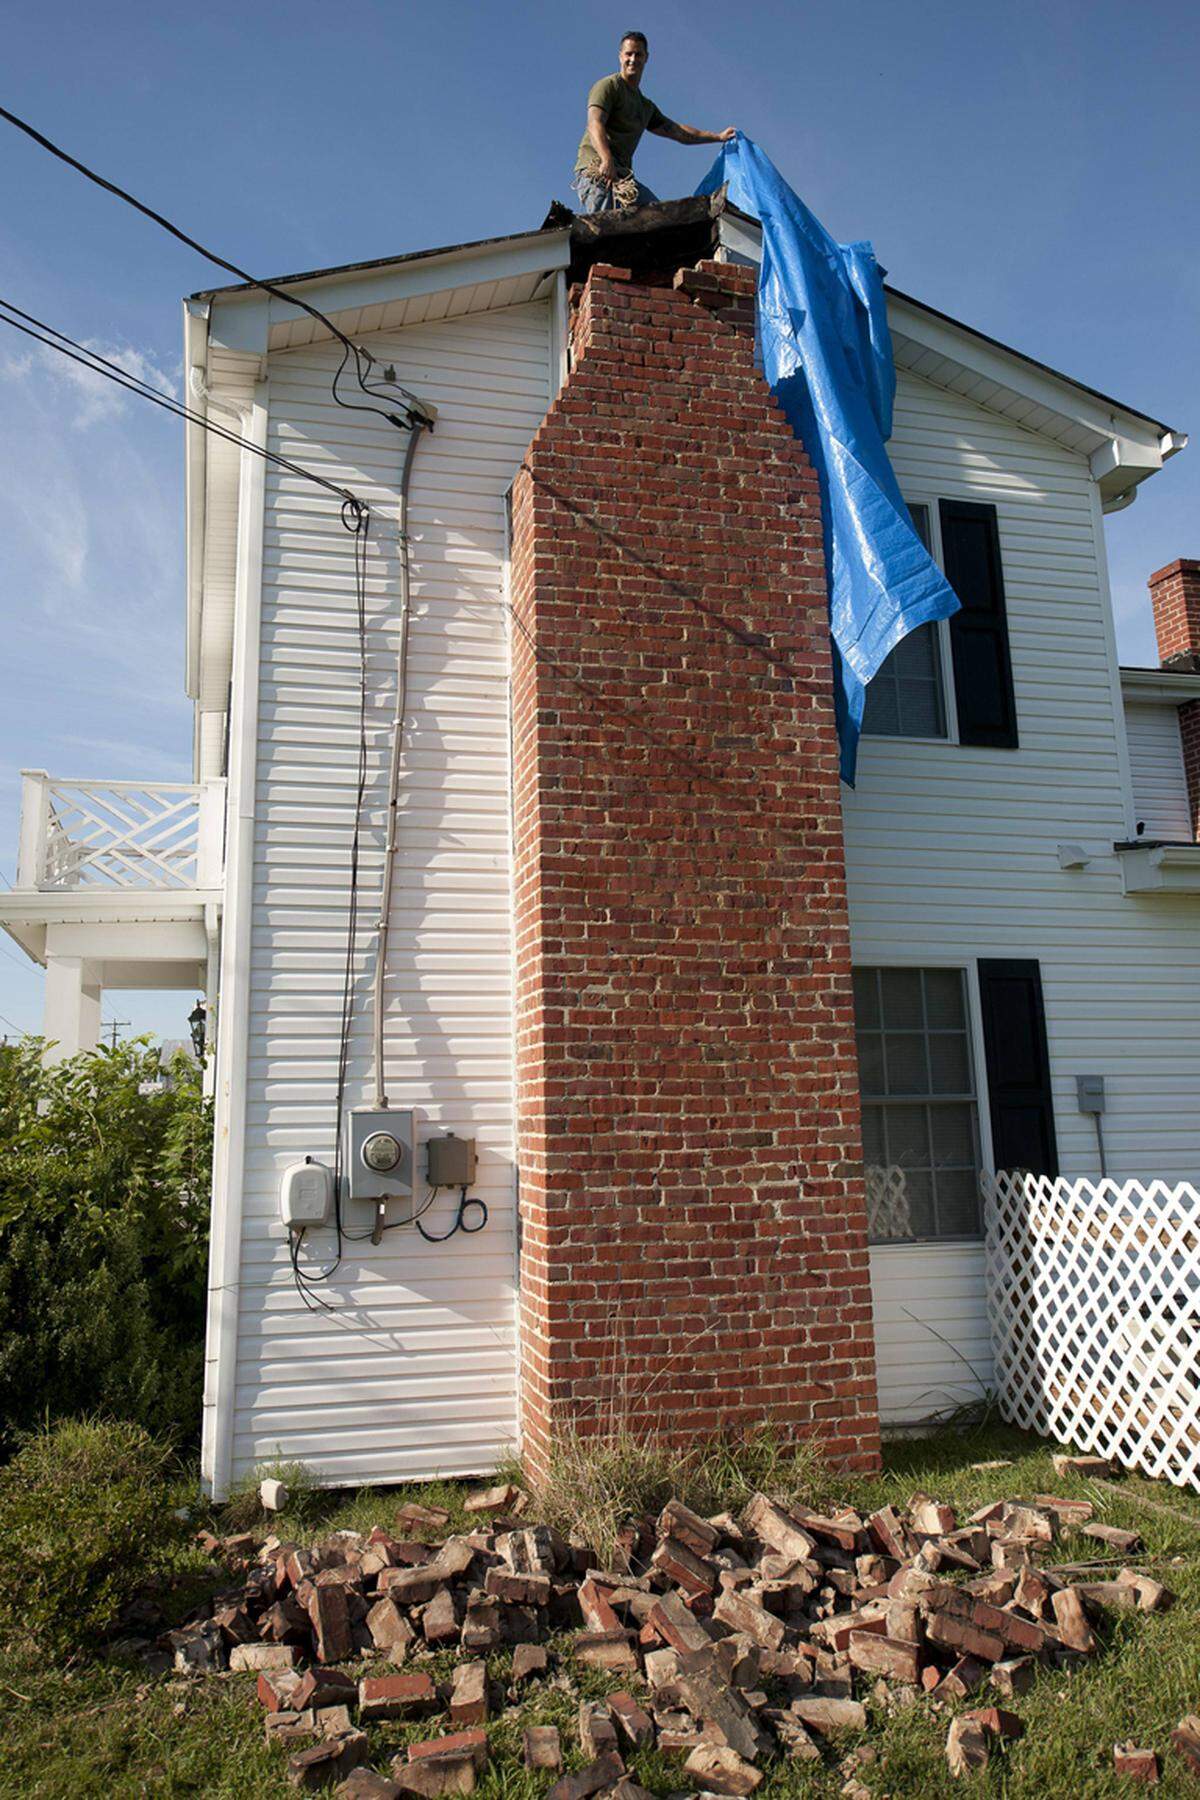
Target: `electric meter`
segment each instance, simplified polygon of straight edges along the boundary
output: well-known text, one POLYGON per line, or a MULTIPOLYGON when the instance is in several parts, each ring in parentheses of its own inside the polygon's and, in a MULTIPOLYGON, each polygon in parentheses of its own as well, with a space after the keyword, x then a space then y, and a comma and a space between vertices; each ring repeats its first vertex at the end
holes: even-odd
POLYGON ((411 1200, 413 1189, 413 1112, 407 1109, 360 1107, 349 1112, 349 1155, 347 1162, 349 1198, 378 1201, 402 1196, 411 1200))
POLYGON ((368 1168, 377 1173, 387 1173, 396 1169, 403 1157, 403 1145, 389 1132, 378 1132, 367 1138, 362 1147, 362 1157, 368 1168))

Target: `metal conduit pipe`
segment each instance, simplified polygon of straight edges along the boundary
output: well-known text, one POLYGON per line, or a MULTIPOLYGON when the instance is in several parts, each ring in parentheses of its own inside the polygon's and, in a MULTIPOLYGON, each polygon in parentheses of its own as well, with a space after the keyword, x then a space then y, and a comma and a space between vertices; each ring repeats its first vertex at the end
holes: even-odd
POLYGON ((411 418, 401 474, 398 509, 399 565, 399 635, 396 698, 392 729, 387 804, 387 820, 373 990, 373 1053, 374 1105, 381 1110, 387 1106, 383 1040, 384 1036, 385 984, 395 857, 398 835, 398 795, 404 730, 406 719, 407 662, 410 609, 410 566, 408 524, 409 488, 418 439, 432 423, 415 412, 411 418))

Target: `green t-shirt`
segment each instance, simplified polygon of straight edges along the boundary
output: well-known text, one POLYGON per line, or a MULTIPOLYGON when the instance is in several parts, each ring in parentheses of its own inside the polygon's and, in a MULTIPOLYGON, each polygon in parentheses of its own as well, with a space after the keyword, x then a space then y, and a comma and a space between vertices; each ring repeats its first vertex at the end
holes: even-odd
MULTIPOLYGON (((642 92, 629 86, 619 74, 612 74, 596 82, 588 94, 588 106, 603 109, 606 131, 619 174, 625 175, 631 172, 633 155, 644 131, 667 122, 657 106, 642 92)), ((585 128, 578 151, 576 169, 591 173, 599 167, 599 159, 585 128)))

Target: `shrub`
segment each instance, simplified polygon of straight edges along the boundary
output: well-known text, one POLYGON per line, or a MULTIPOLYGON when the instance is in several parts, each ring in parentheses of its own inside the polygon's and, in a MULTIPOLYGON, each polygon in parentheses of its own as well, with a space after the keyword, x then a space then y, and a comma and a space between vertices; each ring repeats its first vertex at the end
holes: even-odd
POLYGON ((180 1540, 182 1528, 173 1513, 165 1480, 170 1452, 136 1424, 87 1419, 66 1421, 32 1436, 0 1475, 0 1627, 9 1640, 28 1640, 47 1654, 60 1655, 89 1647, 115 1625, 121 1609, 164 1566, 169 1548, 180 1540))
POLYGON ((81 1396, 105 1414, 136 1420, 155 1433, 192 1441, 198 1430, 202 1376, 208 1207, 211 1167, 211 1119, 196 1066, 182 1055, 165 1065, 158 1050, 139 1040, 43 1067, 37 1039, 0 1048, 0 1453, 38 1424, 77 1413, 81 1396))

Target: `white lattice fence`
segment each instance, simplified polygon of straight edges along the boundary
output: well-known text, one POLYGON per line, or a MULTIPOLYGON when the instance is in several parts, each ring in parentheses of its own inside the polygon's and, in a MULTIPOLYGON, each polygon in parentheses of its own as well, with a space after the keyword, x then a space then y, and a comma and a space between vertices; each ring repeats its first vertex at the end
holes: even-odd
POLYGON ((1200 1192, 1190 1183, 1055 1179, 1003 1172, 984 1185, 989 1309, 1001 1414, 1011 1422, 1142 1472, 1200 1490, 1200 1192))

